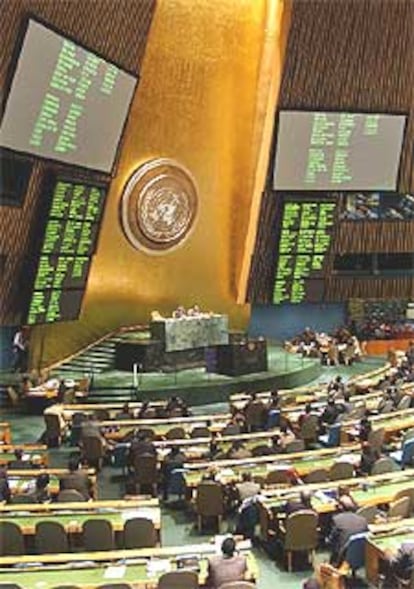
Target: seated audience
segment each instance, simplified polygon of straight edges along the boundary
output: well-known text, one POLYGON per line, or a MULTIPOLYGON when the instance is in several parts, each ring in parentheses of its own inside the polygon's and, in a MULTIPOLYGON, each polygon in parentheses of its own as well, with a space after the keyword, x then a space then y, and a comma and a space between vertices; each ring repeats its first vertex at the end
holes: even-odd
POLYGON ((363 442, 362 447, 361 459, 359 469, 359 473, 362 475, 370 475, 372 470, 373 465, 380 456, 379 452, 375 449, 371 447, 371 445, 367 442, 363 442))
POLYGON ((124 420, 131 419, 134 417, 133 412, 130 408, 128 403, 125 403, 122 408, 121 411, 116 414, 115 418, 119 420, 124 420))
POLYGON ((332 526, 330 535, 328 539, 331 549, 330 563, 337 567, 342 564, 345 554, 345 549, 348 541, 352 535, 359 533, 368 531, 368 525, 365 518, 355 513, 355 504, 349 495, 342 495, 338 501, 338 505, 341 511, 332 518, 332 526))
POLYGON ((336 404, 334 398, 329 398, 326 406, 323 412, 320 417, 320 422, 321 426, 329 426, 333 425, 336 421, 341 412, 341 408, 336 404))
POLYGON ((93 491, 92 484, 88 476, 88 473, 80 468, 80 463, 78 457, 71 457, 68 462, 68 468, 69 472, 61 477, 59 483, 60 490, 74 489, 80 493, 87 500, 93 498, 93 491))
POLYGON ((208 578, 207 585, 212 589, 217 589, 225 583, 244 580, 247 572, 247 562, 245 556, 237 554, 235 541, 233 537, 228 537, 223 542, 221 548, 222 554, 210 557, 208 561, 208 578))
POLYGON ((185 454, 181 451, 179 447, 173 446, 170 451, 165 457, 161 464, 161 483, 163 494, 163 499, 168 501, 168 495, 169 487, 171 480, 171 476, 174 470, 182 468, 186 459, 185 454))
POLYGON ((24 453, 22 449, 17 449, 14 451, 15 459, 8 463, 8 468, 13 470, 17 470, 32 469, 37 468, 37 465, 35 465, 29 460, 24 459, 24 453))
POLYGON ((360 421, 358 429, 359 431, 359 438, 360 442, 367 442, 368 440, 369 434, 370 434, 372 430, 372 426, 370 421, 366 415, 360 420, 360 421))
POLYGON ((51 497, 49 492, 48 487, 50 480, 49 473, 42 473, 37 476, 35 490, 28 494, 33 502, 34 503, 45 503, 51 501, 51 497))
POLYGON ((0 468, 0 501, 10 502, 11 493, 8 481, 7 473, 5 469, 4 468, 0 468))
POLYGON ((249 472, 242 472, 242 479, 240 483, 236 483, 236 489, 239 501, 241 503, 247 499, 255 496, 259 494, 261 489, 260 485, 252 480, 251 473, 249 472))
POLYGON ((289 500, 284 507, 284 510, 288 516, 289 515, 295 512, 303 510, 313 510, 311 501, 312 493, 307 490, 300 492, 300 496, 299 500, 289 500))
POLYGON ((133 439, 132 439, 128 455, 128 464, 132 466, 138 456, 144 455, 151 455, 155 456, 157 454, 155 445, 149 438, 145 430, 135 430, 133 439))
POLYGON ((237 440, 232 443, 232 444, 228 452, 227 453, 227 458, 236 459, 244 458, 248 458, 252 456, 252 453, 246 447, 241 440, 237 440))
POLYGON ((291 442, 295 441, 296 437, 294 433, 289 427, 286 423, 280 426, 279 443, 282 452, 286 451, 286 446, 291 442))

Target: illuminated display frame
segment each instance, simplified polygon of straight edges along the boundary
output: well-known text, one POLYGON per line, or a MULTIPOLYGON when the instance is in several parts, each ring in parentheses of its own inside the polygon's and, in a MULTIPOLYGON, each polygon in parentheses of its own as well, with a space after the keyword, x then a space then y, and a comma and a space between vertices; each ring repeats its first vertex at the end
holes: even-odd
POLYGON ((29 151, 18 150, 5 147, 0 147, 5 153, 18 154, 34 162, 38 160, 53 163, 67 168, 91 173, 91 172, 107 177, 113 178, 116 174, 119 163, 120 153, 125 134, 125 130, 127 125, 131 110, 132 103, 138 87, 140 79, 139 74, 121 66, 97 51, 76 39, 74 36, 60 30, 52 24, 32 13, 28 13, 23 20, 20 28, 10 64, 7 71, 3 97, 0 107, 0 119, 2 122, 6 108, 20 56, 23 48, 27 30, 31 21, 39 24, 58 35, 64 40, 70 41, 85 51, 91 53, 102 60, 134 78, 135 82, 134 89, 128 105, 127 112, 119 136, 114 154, 113 162, 110 171, 106 171, 88 166, 65 161, 58 158, 42 156, 29 151))
MULTIPOLYGON (((71 175, 66 172, 52 172, 45 176, 42 187, 42 193, 46 196, 43 200, 43 205, 39 208, 36 221, 33 225, 32 232, 31 241, 33 245, 31 251, 33 252, 24 269, 25 276, 23 294, 24 305, 23 306, 23 322, 27 323, 32 299, 36 292, 59 290, 67 292, 74 291, 82 291, 82 294, 79 311, 80 312, 82 307, 84 295, 86 290, 93 257, 97 247, 109 188, 109 181, 97 180, 75 174, 71 175), (39 264, 46 233, 47 225, 50 217, 56 185, 59 181, 63 182, 67 182, 73 185, 78 184, 97 188, 103 191, 103 202, 96 223, 98 227, 92 253, 89 255, 90 261, 87 274, 83 288, 65 288, 57 289, 52 288, 34 289, 39 264)), ((31 325, 36 325, 56 323, 59 321, 50 322, 46 322, 31 323, 31 325)), ((75 256, 71 254, 63 254, 62 257, 76 257, 83 258, 83 255, 75 256)), ((63 319, 58 322, 70 321, 75 319, 63 319)))
MULTIPOLYGON (((303 278, 305 291, 307 281, 309 285, 313 284, 313 288, 315 292, 315 283, 321 283, 323 293, 325 278, 323 270, 326 258, 329 254, 329 249, 331 245, 335 226, 338 220, 339 204, 340 200, 325 190, 322 196, 320 191, 314 191, 314 198, 310 192, 293 192, 279 193, 279 210, 278 223, 274 246, 275 251, 274 262, 274 270, 272 274, 272 279, 269 291, 269 303, 274 306, 278 307, 284 304, 321 303, 324 299, 323 295, 316 300, 307 297, 305 292, 305 298, 301 301, 297 301, 287 300, 279 302, 274 302, 275 295, 276 283, 279 282, 277 278, 278 261, 281 255, 292 257, 294 262, 299 257, 304 255, 312 257, 316 255, 323 256, 321 267, 308 277, 303 278), (330 204, 334 205, 333 218, 332 223, 326 231, 330 233, 331 237, 329 245, 324 253, 316 252, 313 245, 311 253, 298 251, 296 242, 296 250, 292 253, 280 253, 280 248, 284 216, 286 204, 290 203, 307 204, 330 204)), ((284 279, 286 285, 292 287, 293 279, 293 274, 296 267, 296 262, 292 267, 292 278, 288 279, 284 279)), ((300 232, 299 228, 292 231, 298 236, 300 232)))
POLYGON ((409 115, 407 111, 398 110, 388 111, 375 109, 371 111, 348 108, 341 110, 337 108, 329 107, 323 108, 319 107, 311 108, 288 108, 279 108, 276 113, 274 137, 271 156, 271 164, 269 168, 268 183, 269 188, 275 193, 282 194, 297 195, 299 196, 304 193, 313 193, 319 195, 324 195, 336 193, 353 193, 357 192, 372 193, 378 192, 391 194, 398 193, 398 187, 400 183, 404 145, 406 141, 407 130, 409 115), (398 161, 398 168, 396 176, 394 189, 361 189, 353 187, 348 189, 340 186, 329 188, 316 188, 312 187, 299 189, 275 188, 276 161, 278 145, 279 125, 279 121, 281 113, 333 114, 370 115, 383 115, 405 117, 398 161))

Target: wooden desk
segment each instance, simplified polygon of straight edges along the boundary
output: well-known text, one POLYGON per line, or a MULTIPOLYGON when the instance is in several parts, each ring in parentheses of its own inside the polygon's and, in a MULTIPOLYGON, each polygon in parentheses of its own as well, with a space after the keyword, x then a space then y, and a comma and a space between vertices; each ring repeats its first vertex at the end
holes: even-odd
POLYGON ((365 560, 366 572, 366 576, 370 583, 377 585, 379 574, 381 561, 385 559, 385 553, 390 551, 394 556, 402 544, 408 541, 414 541, 414 517, 396 522, 387 524, 380 526, 370 526, 370 530, 371 534, 366 544, 366 556, 365 560))
POLYGON ((290 469, 294 469, 302 477, 316 469, 323 468, 330 468, 341 455, 355 455, 355 462, 359 462, 360 444, 354 444, 346 447, 333 448, 285 454, 237 459, 218 460, 201 463, 184 463, 185 470, 184 475, 187 486, 194 488, 201 482, 203 475, 212 470, 217 472, 216 478, 224 484, 228 484, 240 480, 243 472, 249 471, 253 477, 264 479, 273 465, 280 467, 285 466, 290 469))
POLYGON ((46 467, 48 463, 48 446, 35 444, 31 445, 21 444, 23 445, 0 445, 0 465, 4 466, 15 459, 15 450, 22 450, 23 452, 24 459, 32 463, 33 464, 46 467))
MULTIPOLYGON (((8 479, 10 488, 12 495, 25 493, 29 489, 34 489, 36 479, 39 474, 49 474, 50 480, 48 487, 50 495, 58 495, 60 490, 59 487, 59 479, 70 471, 66 469, 41 468, 37 469, 17 470, 8 469, 8 479)), ((87 472, 95 497, 97 493, 96 476, 95 469, 88 469, 87 472)))
POLYGON ((82 526, 85 521, 92 519, 104 519, 111 524, 114 532, 122 532, 127 520, 136 517, 143 517, 152 521, 159 535, 161 524, 161 514, 158 499, 153 499, 140 502, 132 501, 126 501, 118 502, 118 506, 108 505, 115 502, 100 502, 101 506, 97 507, 97 502, 54 504, 40 504, 36 510, 30 505, 9 505, 15 509, 0 512, 0 522, 11 521, 19 526, 24 535, 34 535, 36 526, 40 521, 54 521, 62 524, 67 533, 77 534, 82 532, 82 526))
MULTIPOLYGON (((205 585, 207 577, 207 560, 209 556, 215 553, 215 545, 211 543, 202 543, 193 545, 174 547, 82 553, 58 554, 48 554, 39 556, 5 557, 0 557, 0 567, 16 564, 42 561, 42 566, 24 570, 8 569, 0 568, 0 582, 6 583, 18 583, 22 589, 32 589, 37 586, 43 589, 51 589, 62 582, 63 577, 65 584, 73 584, 84 589, 93 589, 106 582, 111 582, 111 578, 108 574, 108 565, 113 567, 117 564, 123 568, 118 569, 120 574, 116 578, 112 577, 112 582, 124 582, 130 584, 135 589, 151 589, 157 587, 158 579, 164 571, 149 571, 148 564, 153 559, 160 559, 165 560, 165 570, 177 570, 177 559, 190 555, 196 555, 199 560, 199 582, 201 586, 205 585), (71 568, 72 562, 80 563, 94 561, 88 568, 71 568)), ((258 577, 258 568, 256 560, 250 550, 251 545, 249 541, 238 542, 238 549, 247 557, 248 577, 255 581, 258 577)), ((110 572, 115 569, 110 568, 110 572)))
POLYGON ((326 501, 319 496, 320 492, 334 493, 339 485, 348 487, 353 498, 359 507, 386 504, 392 501, 397 493, 406 489, 414 488, 414 471, 402 471, 398 473, 389 473, 367 477, 360 477, 349 479, 304 485, 281 489, 268 489, 263 491, 262 504, 267 510, 271 519, 276 511, 282 507, 288 500, 293 499, 297 500, 301 491, 308 491, 312 493, 312 506, 318 514, 334 513, 338 508, 335 499, 329 500, 327 495, 326 501))
POLYGON ((7 422, 0 422, 0 444, 6 444, 10 445, 12 437, 11 436, 11 431, 10 424, 7 422))
MULTIPOLYGON (((373 430, 384 428, 385 432, 385 441, 389 441, 391 439, 398 433, 414 427, 414 409, 407 409, 398 411, 394 410, 389 413, 371 416, 369 419, 373 430)), ((341 434, 342 441, 348 442, 358 436, 359 432, 357 428, 359 421, 355 420, 350 421, 345 421, 342 423, 341 434)))

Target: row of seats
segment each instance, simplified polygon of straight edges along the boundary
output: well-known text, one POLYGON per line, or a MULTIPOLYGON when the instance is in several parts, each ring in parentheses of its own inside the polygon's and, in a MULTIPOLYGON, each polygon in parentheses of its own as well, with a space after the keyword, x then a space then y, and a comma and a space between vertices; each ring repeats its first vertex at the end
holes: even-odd
MULTIPOLYGON (((71 547, 70 535, 66 531, 63 525, 56 521, 41 521, 36 524, 35 531, 35 545, 37 554, 54 553, 64 553, 70 551, 71 547)), ((115 540, 113 528, 108 520, 95 518, 95 519, 86 520, 82 526, 82 547, 87 551, 111 550, 115 549, 115 540)), ((153 522, 146 518, 136 517, 126 521, 124 526, 122 547, 127 549, 138 548, 155 547, 157 540, 157 535, 153 522)), ((0 524, 0 556, 22 555, 26 553, 24 536, 19 526, 10 520, 2 520, 0 524)))

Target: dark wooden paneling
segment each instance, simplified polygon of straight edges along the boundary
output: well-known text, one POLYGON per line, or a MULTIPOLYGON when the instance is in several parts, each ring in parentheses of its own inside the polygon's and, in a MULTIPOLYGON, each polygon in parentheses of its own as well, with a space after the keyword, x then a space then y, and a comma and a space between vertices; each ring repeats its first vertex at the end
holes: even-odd
POLYGON ((327 296, 328 300, 334 302, 343 302, 351 298, 355 298, 368 299, 373 298, 384 299, 401 298, 410 300, 414 300, 414 279, 409 276, 386 278, 365 277, 352 278, 331 276, 326 280, 327 296))
MULTIPOLYGON (((8 0, 2 3, 2 16, 0 23, 0 91, 4 98, 12 66, 12 62, 24 19, 29 14, 41 19, 120 66, 137 75, 143 59, 146 42, 155 7, 156 0, 8 0)), ((36 161, 23 207, 19 208, 4 206, 0 207, 0 255, 6 255, 5 271, 0 282, 0 297, 2 302, 0 314, 0 323, 15 324, 20 323, 20 315, 22 284, 26 277, 21 273, 31 244, 31 230, 37 210, 42 199, 41 186, 46 170, 59 170, 60 166, 36 161)))
MULTIPOLYGON (((402 155, 399 191, 414 193, 414 0, 293 0, 292 16, 279 101, 279 109, 356 110, 371 112, 404 112, 409 114, 402 155)), ((356 226, 345 223, 341 228, 338 221, 333 247, 339 252, 374 251, 370 248, 380 247, 379 251, 413 251, 413 223, 398 223, 394 226, 361 221, 356 226)), ((274 271, 274 231, 277 218, 277 196, 271 189, 272 153, 266 192, 261 212, 255 253, 252 262, 247 300, 255 302, 270 302, 269 274, 274 271)), ((386 280, 388 297, 403 296, 397 283, 386 280)), ((381 296, 381 280, 367 282, 373 290, 368 294, 372 297, 381 296)), ((349 295, 357 296, 349 287, 349 295)))
POLYGON ((363 222, 341 221, 336 229, 336 233, 332 245, 332 252, 342 254, 346 252, 352 253, 356 252, 365 253, 413 252, 414 252, 414 221, 379 221, 363 222))

